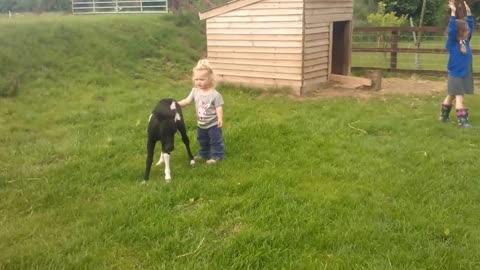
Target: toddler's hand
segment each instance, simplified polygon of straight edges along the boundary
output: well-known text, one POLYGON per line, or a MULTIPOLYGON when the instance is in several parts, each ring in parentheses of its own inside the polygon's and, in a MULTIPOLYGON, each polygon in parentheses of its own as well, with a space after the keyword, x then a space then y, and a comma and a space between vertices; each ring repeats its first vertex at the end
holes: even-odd
POLYGON ((223 122, 220 118, 218 121, 218 126, 220 129, 223 125, 223 122))

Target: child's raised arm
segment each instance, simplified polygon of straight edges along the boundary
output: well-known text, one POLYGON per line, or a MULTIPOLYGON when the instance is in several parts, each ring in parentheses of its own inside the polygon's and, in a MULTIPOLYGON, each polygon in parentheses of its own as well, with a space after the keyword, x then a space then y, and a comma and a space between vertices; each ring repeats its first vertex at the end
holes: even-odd
POLYGON ((454 0, 449 0, 449 8, 451 9, 451 13, 450 20, 448 26, 448 40, 447 38, 446 48, 449 49, 457 43, 457 24, 455 15, 456 9, 454 2, 454 0))
POLYGON ((470 40, 474 30, 474 19, 472 15, 471 10, 466 1, 464 1, 464 3, 466 10, 467 14, 466 21, 469 27, 470 32, 469 39, 470 40))

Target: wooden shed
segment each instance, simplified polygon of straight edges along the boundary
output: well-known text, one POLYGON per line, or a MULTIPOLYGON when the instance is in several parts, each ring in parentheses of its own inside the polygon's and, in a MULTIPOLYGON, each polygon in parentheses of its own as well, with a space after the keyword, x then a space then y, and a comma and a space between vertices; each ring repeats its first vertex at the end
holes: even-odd
POLYGON ((200 19, 206 19, 208 54, 208 58, 220 81, 264 87, 291 87, 295 94, 301 95, 311 89, 316 88, 328 81, 330 74, 349 75, 351 66, 351 55, 353 4, 353 0, 236 0, 200 13, 200 19))

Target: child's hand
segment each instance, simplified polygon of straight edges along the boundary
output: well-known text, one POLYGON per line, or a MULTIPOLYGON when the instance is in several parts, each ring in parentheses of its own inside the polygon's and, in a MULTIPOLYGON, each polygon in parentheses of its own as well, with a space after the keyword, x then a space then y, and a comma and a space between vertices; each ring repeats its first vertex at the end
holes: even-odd
POLYGON ((467 16, 471 16, 472 14, 471 15, 471 10, 467 3, 467 1, 464 1, 465 8, 467 13, 467 16))
POLYGON ((449 5, 448 5, 452 12, 455 12, 456 11, 456 7, 455 6, 454 0, 449 0, 449 5))
POLYGON ((222 128, 223 124, 223 123, 222 119, 219 119, 218 122, 218 127, 221 128, 222 128))

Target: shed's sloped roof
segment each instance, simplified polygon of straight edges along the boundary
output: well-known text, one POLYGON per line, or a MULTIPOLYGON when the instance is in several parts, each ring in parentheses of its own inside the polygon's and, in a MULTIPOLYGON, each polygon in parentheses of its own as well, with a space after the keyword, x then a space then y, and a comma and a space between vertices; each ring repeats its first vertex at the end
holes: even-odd
POLYGON ((241 8, 248 5, 254 4, 254 3, 262 1, 263 0, 235 0, 226 3, 222 5, 216 7, 199 13, 199 16, 201 20, 207 19, 216 16, 229 12, 233 10, 241 8))

